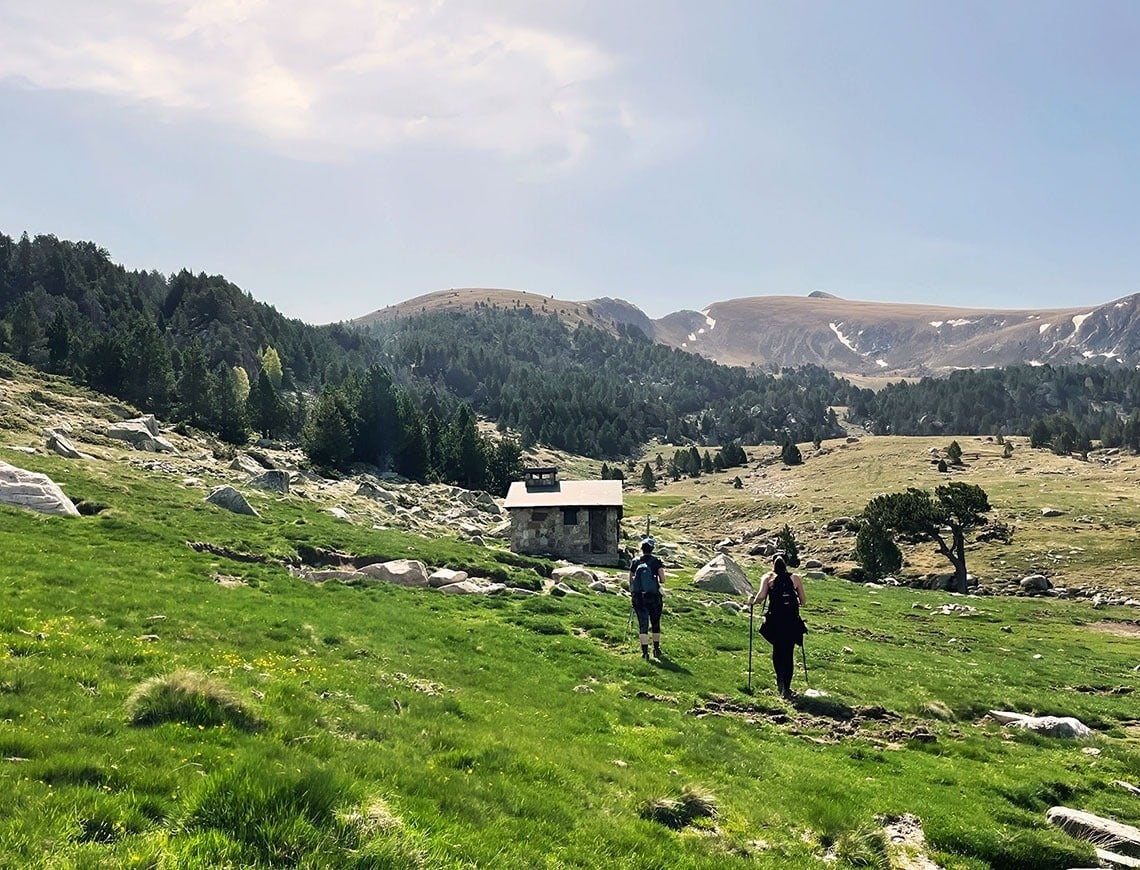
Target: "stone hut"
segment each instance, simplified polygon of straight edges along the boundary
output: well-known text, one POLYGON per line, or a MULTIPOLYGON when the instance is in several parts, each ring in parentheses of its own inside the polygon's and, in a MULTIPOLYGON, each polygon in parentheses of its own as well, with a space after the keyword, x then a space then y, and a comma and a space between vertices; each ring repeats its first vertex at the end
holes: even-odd
POLYGON ((505 502, 511 521, 511 548, 514 552, 532 555, 547 555, 584 564, 614 566, 619 564, 620 526, 623 509, 622 484, 620 480, 559 480, 555 467, 526 468, 523 480, 511 483, 505 502))

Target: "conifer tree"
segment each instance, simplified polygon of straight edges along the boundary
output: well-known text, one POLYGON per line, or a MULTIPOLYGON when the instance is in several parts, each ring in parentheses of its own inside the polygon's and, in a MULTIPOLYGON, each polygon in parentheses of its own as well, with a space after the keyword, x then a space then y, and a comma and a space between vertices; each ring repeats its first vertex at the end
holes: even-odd
POLYGON ((245 444, 248 439, 248 423, 246 417, 244 399, 239 396, 239 386, 236 371, 245 369, 228 366, 221 362, 215 374, 215 417, 219 437, 226 442, 237 445, 245 444))
POLYGON ((648 463, 645 463, 641 475, 641 484, 643 489, 647 491, 656 491, 656 480, 653 471, 648 463))

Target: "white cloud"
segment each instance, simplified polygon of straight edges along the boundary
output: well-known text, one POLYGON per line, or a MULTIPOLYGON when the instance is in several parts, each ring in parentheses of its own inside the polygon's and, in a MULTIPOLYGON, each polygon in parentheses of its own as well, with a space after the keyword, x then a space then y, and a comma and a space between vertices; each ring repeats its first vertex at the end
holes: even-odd
POLYGON ((63 0, 42 1, 0 11, 0 79, 15 79, 37 88, 86 92, 162 110, 168 116, 206 119, 252 131, 279 150, 321 159, 408 143, 445 143, 497 154, 549 168, 573 166, 583 159, 604 135, 635 136, 639 113, 615 83, 619 61, 589 39, 479 10, 463 2, 400 0, 329 0, 320 4, 263 0, 132 0, 107 4, 77 4, 63 0))

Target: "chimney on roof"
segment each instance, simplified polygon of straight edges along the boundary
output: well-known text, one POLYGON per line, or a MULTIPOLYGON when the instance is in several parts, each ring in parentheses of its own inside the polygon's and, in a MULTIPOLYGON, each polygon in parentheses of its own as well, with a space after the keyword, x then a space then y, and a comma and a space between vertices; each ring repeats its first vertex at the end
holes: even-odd
POLYGON ((553 489, 558 487, 557 467, 536 467, 524 469, 524 479, 525 487, 528 491, 546 489, 553 489))

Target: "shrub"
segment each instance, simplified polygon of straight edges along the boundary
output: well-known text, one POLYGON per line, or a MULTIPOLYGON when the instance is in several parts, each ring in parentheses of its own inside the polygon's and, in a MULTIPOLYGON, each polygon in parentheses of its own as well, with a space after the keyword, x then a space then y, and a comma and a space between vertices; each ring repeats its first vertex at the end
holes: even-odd
POLYGON ((166 722, 178 722, 191 725, 216 726, 228 724, 242 730, 255 730, 260 727, 260 721, 241 699, 220 683, 188 671, 178 671, 168 675, 151 678, 138 686, 127 702, 127 714, 131 724, 141 726, 154 725, 166 722))

